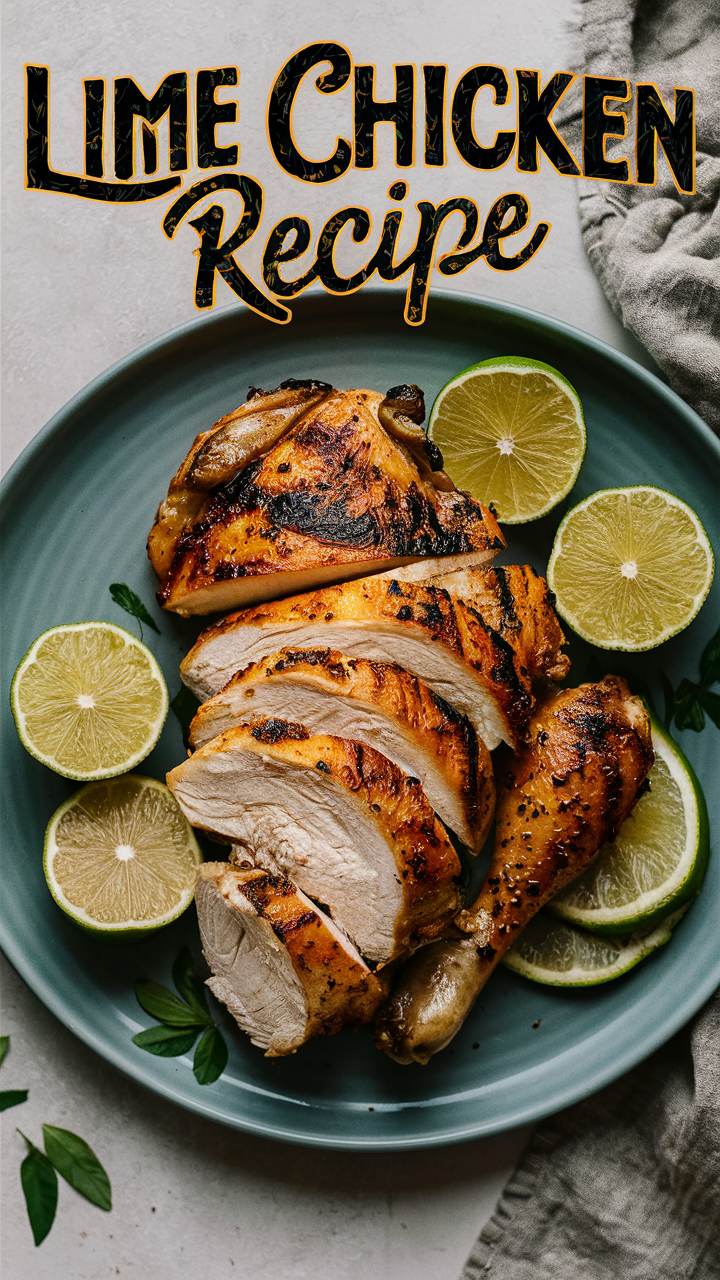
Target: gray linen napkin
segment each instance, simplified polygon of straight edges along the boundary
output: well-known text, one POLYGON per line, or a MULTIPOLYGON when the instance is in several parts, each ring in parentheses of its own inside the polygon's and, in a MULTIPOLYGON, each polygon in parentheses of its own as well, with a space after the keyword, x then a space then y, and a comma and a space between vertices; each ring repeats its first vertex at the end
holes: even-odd
POLYGON ((720 994, 716 994, 691 1025, 639 1067, 590 1099, 553 1117, 539 1127, 465 1265, 462 1280, 719 1280, 720 1265, 720 994))
MULTIPOLYGON (((610 302, 623 323, 649 351, 674 388, 716 431, 720 430, 720 88, 720 0, 581 0, 576 71, 657 84, 670 113, 674 111, 673 86, 695 89, 697 154, 695 194, 679 194, 658 144, 658 185, 651 187, 579 180, 580 220, 586 251, 610 302)), ((579 78, 556 110, 557 121, 577 158, 582 155, 581 127, 582 89, 579 78)), ((627 139, 606 141, 608 159, 633 156, 634 116, 629 109, 627 139)))
MULTIPOLYGON (((640 1066, 604 1091, 541 1124, 468 1259, 460 1280, 667 1280, 720 1280, 720 992, 685 1030, 640 1066)), ((614 310, 655 359, 672 385, 715 430, 720 430, 720 113, 718 106, 720 67, 720 3, 708 0, 581 0, 577 70, 656 83, 672 110, 674 85, 696 89, 697 146, 696 194, 680 195, 660 161, 656 188, 586 181, 579 182, 580 219, 586 250, 614 310)), ((577 156, 581 150, 581 88, 574 86, 557 120, 577 156)), ((617 158, 628 144, 608 143, 608 159, 617 158)), ((627 136, 635 134, 631 115, 627 136)))

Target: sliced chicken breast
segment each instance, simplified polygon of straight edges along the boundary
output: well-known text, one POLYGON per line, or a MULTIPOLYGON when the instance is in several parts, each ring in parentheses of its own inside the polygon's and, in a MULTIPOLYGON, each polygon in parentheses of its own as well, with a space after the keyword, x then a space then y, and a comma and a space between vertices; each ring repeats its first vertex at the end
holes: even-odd
POLYGON ((218 693, 238 670, 283 648, 332 648, 348 655, 398 664, 424 681, 432 690, 467 718, 490 751, 503 740, 513 747, 524 740, 533 703, 532 676, 564 674, 569 664, 559 648, 565 642, 544 583, 530 568, 512 571, 530 586, 515 601, 516 626, 497 629, 484 613, 502 623, 504 595, 512 595, 513 576, 500 577, 491 570, 479 570, 475 576, 491 575, 483 585, 484 599, 474 596, 472 604, 434 584, 402 580, 390 575, 368 578, 232 614, 205 630, 181 665, 182 679, 203 702, 218 693))
POLYGON ((238 672, 223 690, 201 707, 190 728, 190 746, 197 748, 253 715, 299 721, 313 734, 329 734, 358 741, 377 750, 411 776, 416 776, 436 813, 474 853, 482 847, 493 817, 495 798, 492 765, 488 751, 468 721, 415 676, 395 664, 348 657, 332 650, 282 650, 238 672))
POLYGON ((162 585, 158 597, 163 607, 185 616, 225 610, 429 557, 474 556, 488 563, 505 543, 493 514, 467 494, 457 490, 441 471, 442 457, 417 424, 425 410, 412 408, 418 397, 386 396, 367 390, 338 391, 324 383, 291 381, 272 393, 255 392, 250 401, 197 439, 171 484, 148 540, 148 554, 162 585), (416 416, 413 421, 399 407, 406 402, 416 416))
POLYGON ((168 785, 190 823, 241 846, 256 864, 292 879, 302 891, 328 907, 334 920, 346 931, 364 956, 383 963, 436 936, 461 903, 456 878, 461 870, 458 855, 415 778, 410 778, 375 750, 342 738, 310 734, 302 725, 276 720, 259 720, 230 730, 209 742, 166 776, 168 785))
POLYGON ((241 870, 221 862, 201 865, 195 894, 203 951, 213 975, 206 983, 267 1058, 292 1054, 312 1036, 334 1034, 344 1027, 365 1025, 372 1017, 382 997, 382 987, 345 935, 289 879, 260 870, 241 870))

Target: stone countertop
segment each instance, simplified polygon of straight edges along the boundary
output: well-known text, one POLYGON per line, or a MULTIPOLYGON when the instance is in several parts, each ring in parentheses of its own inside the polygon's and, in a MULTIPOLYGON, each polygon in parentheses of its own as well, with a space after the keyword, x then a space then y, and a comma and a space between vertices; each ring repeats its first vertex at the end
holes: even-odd
MULTIPOLYGON (((518 273, 493 273, 481 262, 457 279, 456 288, 523 304, 573 323, 647 364, 644 354, 614 318, 587 260, 579 233, 575 186, 544 162, 536 175, 478 174, 450 155, 445 170, 396 170, 388 127, 378 130, 379 161, 375 171, 350 173, 332 193, 306 188, 280 172, 269 151, 262 118, 269 87, 286 57, 312 40, 341 40, 357 61, 378 65, 377 95, 391 98, 393 64, 447 63, 452 84, 473 61, 542 68, 543 78, 572 67, 573 0, 530 6, 522 0, 491 0, 482 6, 451 0, 438 27, 436 7, 423 0, 389 9, 378 0, 368 0, 362 11, 322 0, 291 13, 280 1, 214 0, 200 12, 189 0, 155 4, 38 1, 31 7, 9 0, 4 11, 5 238, 3 468, 8 466, 54 412, 96 375, 144 342, 193 317, 194 233, 186 229, 170 244, 159 229, 164 206, 111 206, 23 189, 23 63, 49 66, 52 74, 52 166, 72 172, 82 171, 82 77, 131 74, 149 94, 171 69, 238 65, 240 76, 238 126, 224 126, 223 144, 241 138, 241 172, 262 176, 269 221, 299 211, 311 219, 315 235, 327 215, 346 204, 365 204, 378 228, 388 204, 385 190, 398 177, 409 181, 408 217, 415 201, 471 193, 483 214, 497 196, 516 183, 532 203, 532 224, 545 217, 553 227, 541 252, 518 273)), ((3 1032, 12 1036, 2 1088, 30 1088, 29 1102, 4 1116, 3 1251, 7 1280, 93 1280, 117 1274, 147 1280, 277 1280, 453 1280, 530 1133, 527 1129, 443 1149, 384 1154, 338 1153, 279 1144, 231 1131, 176 1108, 122 1076, 66 1031, 3 961, 3 1032), (37 1140, 43 1120, 80 1133, 96 1149, 111 1175, 115 1208, 107 1216, 62 1184, 56 1222, 44 1245, 34 1250, 18 1177, 24 1147, 15 1124, 37 1140)), ((324 154, 339 125, 326 103, 307 99, 298 126, 308 153, 324 154)), ((237 305, 225 284, 218 284, 218 306, 237 305)), ((483 108, 488 131, 512 122, 495 118, 483 108)), ((241 260, 257 269, 259 249, 241 260)))

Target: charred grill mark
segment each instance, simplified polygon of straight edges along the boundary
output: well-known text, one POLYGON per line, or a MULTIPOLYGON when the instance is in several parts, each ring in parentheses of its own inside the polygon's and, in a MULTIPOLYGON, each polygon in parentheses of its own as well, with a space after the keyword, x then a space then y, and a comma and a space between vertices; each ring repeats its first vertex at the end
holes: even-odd
POLYGON ((296 650, 287 649, 283 651, 283 656, 280 662, 275 666, 275 670, 286 670, 294 666, 308 665, 325 667, 328 662, 331 652, 330 648, 320 649, 296 650))
POLYGON ((404 598, 404 594, 399 582, 393 578, 388 585, 387 594, 391 596, 399 596, 404 598))
POLYGON ((251 728, 251 736, 258 741, 267 744, 275 744, 288 740, 304 741, 310 737, 308 730, 301 724, 278 719, 269 719, 251 728))
POLYGON ((272 929, 278 937, 283 940, 289 935, 306 926, 315 922, 319 923, 318 918, 312 910, 307 911, 286 921, 271 921, 272 929))
POLYGON ((520 629, 521 624, 516 612, 515 597, 511 587, 508 573, 503 567, 498 567, 495 571, 500 606, 502 611, 502 630, 515 631, 520 629))
POLYGON ((490 678, 497 684, 506 687, 509 697, 508 718, 515 729, 520 733, 524 732, 528 716, 533 706, 533 698, 524 687, 515 667, 515 654, 512 647, 497 630, 490 626, 475 607, 467 603, 466 608, 479 624, 495 648, 494 663, 489 672, 490 678))
POLYGON ((425 416, 424 392, 415 384, 400 384, 391 388, 387 391, 383 402, 387 407, 400 411, 418 425, 423 423, 425 416))

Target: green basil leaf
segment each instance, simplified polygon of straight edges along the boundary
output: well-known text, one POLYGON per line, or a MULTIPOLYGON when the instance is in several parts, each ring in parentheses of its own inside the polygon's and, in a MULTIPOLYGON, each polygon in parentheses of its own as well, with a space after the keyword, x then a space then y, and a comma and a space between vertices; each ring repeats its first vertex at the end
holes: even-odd
POLYGON ((720 628, 710 640, 702 653, 699 664, 700 678, 703 685, 710 686, 720 682, 720 628))
POLYGON ((54 1167, 72 1187, 93 1204, 108 1211, 112 1208, 110 1183, 107 1173, 93 1151, 85 1141, 68 1130, 49 1125, 42 1125, 46 1154, 54 1167))
POLYGON ((171 1027, 191 1028, 206 1025, 210 1021, 207 1013, 200 1015, 196 1009, 162 986, 152 981, 142 980, 135 983, 136 998, 143 1009, 153 1017, 171 1027))
POLYGON ((224 1039, 218 1028, 214 1026, 204 1032, 197 1045, 194 1057, 193 1072, 199 1085, 208 1085, 214 1083, 222 1073, 228 1061, 228 1050, 224 1039))
POLYGON ((2 1065, 10 1047, 10 1037, 6 1035, 0 1037, 0 1066, 2 1065))
POLYGON ((4 1091, 0 1091, 0 1112, 25 1102, 28 1096, 28 1090, 8 1090, 4 1091))
POLYGON ((210 1021, 205 985, 196 968, 191 953, 187 947, 183 947, 175 961, 172 970, 172 976, 175 987, 184 1000, 201 1015, 203 1021, 210 1021))
POLYGON ((55 1170, 45 1154, 37 1148, 22 1134, 28 1148, 28 1154, 22 1162, 20 1172, 22 1186, 35 1245, 41 1244, 48 1234, 55 1218, 58 1196, 58 1182, 55 1170))
POLYGON ((659 677, 663 693, 664 701, 664 707, 663 724, 666 730, 670 731, 675 710, 675 694, 668 678, 663 672, 660 672, 659 677))
POLYGON ((190 1051, 197 1037, 199 1028, 185 1031, 164 1026, 156 1026, 143 1031, 135 1035, 131 1040, 135 1045, 157 1056, 170 1057, 180 1056, 190 1051))
POLYGON ((710 717, 716 726, 720 729, 720 695, 712 692, 706 689, 699 689, 697 696, 698 701, 704 710, 710 717))
POLYGON ((704 714, 697 697, 699 691, 698 687, 685 678, 680 684, 676 692, 674 718, 676 727, 680 730, 691 729, 698 732, 704 728, 705 722, 704 714))
POLYGON ((136 593, 124 583, 112 583, 109 588, 113 601, 129 614, 148 626, 158 634, 161 634, 159 628, 136 593))
POLYGON ((184 747, 189 748, 189 735, 190 727, 200 705, 194 694, 183 684, 171 702, 170 706, 179 724, 182 731, 184 747))

